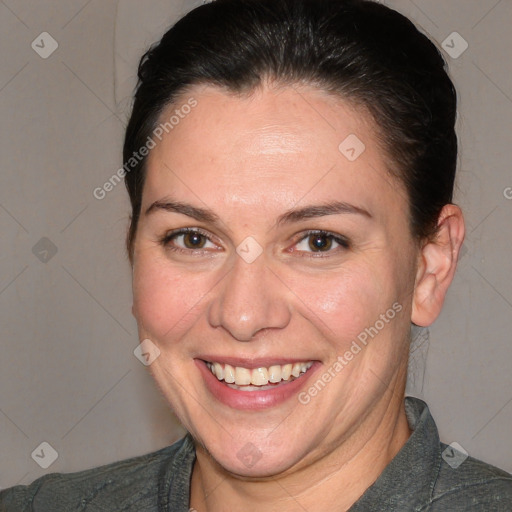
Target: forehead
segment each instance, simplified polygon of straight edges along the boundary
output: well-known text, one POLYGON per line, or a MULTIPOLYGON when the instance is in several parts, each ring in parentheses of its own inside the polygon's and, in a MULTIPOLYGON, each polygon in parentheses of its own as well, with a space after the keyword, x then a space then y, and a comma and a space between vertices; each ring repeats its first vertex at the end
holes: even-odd
POLYGON ((300 201, 337 200, 365 203, 365 207, 380 210, 403 208, 406 202, 402 188, 387 172, 385 155, 379 145, 374 124, 367 114, 338 98, 313 88, 303 87, 264 87, 248 95, 241 96, 208 86, 197 86, 189 90, 163 112, 160 121, 166 123, 173 118, 148 158, 143 207, 168 194, 196 202, 200 200, 219 209, 238 208, 238 214, 243 214, 241 207, 259 207, 264 204, 267 211, 279 205, 284 210, 300 201), (195 105, 191 109, 184 105, 195 105))

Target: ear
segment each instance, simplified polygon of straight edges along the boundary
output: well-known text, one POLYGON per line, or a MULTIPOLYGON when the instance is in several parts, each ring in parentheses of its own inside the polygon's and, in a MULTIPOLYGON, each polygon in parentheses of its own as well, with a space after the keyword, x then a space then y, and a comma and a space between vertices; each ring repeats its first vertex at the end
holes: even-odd
POLYGON ((438 220, 438 232, 435 239, 426 242, 420 252, 413 299, 411 321, 418 326, 430 326, 438 316, 442 308, 446 294, 455 274, 459 252, 464 240, 465 230, 463 215, 459 207, 449 203, 443 207, 438 220))

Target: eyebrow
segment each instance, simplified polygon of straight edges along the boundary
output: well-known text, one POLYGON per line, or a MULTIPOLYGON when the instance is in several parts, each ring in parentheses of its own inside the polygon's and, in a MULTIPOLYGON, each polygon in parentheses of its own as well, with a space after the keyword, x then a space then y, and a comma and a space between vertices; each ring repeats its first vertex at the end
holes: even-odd
POLYGON ((292 223, 312 218, 321 217, 330 215, 349 214, 357 214, 371 219, 372 215, 365 209, 342 201, 334 201, 323 204, 306 206, 298 209, 293 209, 285 213, 279 217, 276 224, 278 225, 292 223))
MULTIPOLYGON (((312 218, 322 217, 330 215, 349 214, 357 214, 371 219, 372 215, 365 209, 342 201, 334 201, 323 204, 317 205, 310 205, 297 209, 292 209, 279 216, 275 225, 289 224, 312 218)), ((215 224, 220 220, 219 216, 210 210, 204 208, 196 207, 186 203, 168 200, 162 200, 153 202, 145 212, 145 215, 160 210, 182 214, 202 222, 215 224)))
POLYGON ((146 210, 145 215, 147 215, 153 212, 160 210, 171 212, 179 213, 206 223, 215 223, 219 221, 219 217, 214 213, 208 209, 196 207, 186 203, 167 200, 156 201, 150 205, 150 207, 146 210))

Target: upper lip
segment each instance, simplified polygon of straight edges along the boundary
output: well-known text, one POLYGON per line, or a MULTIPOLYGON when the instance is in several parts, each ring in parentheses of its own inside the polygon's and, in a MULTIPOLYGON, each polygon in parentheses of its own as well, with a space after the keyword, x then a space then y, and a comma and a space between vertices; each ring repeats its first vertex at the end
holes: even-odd
POLYGON ((267 357, 259 358, 243 358, 228 356, 222 356, 206 355, 196 358, 211 363, 215 362, 223 364, 228 364, 234 367, 241 367, 249 369, 252 369, 264 367, 269 367, 275 365, 281 365, 307 362, 316 360, 305 358, 267 357))

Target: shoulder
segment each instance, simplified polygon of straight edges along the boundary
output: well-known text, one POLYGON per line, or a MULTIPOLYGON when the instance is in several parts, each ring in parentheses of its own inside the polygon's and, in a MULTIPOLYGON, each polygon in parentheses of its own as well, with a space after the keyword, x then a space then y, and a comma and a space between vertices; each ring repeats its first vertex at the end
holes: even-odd
MULTIPOLYGON (((442 460, 437 479, 433 490, 431 506, 432 512, 444 511, 449 510, 454 512, 472 510, 481 510, 501 512, 508 512, 512 510, 512 475, 498 468, 468 456, 460 465, 454 464, 454 467, 442 460)), ((451 455, 452 450, 446 444, 441 444, 442 453, 451 455)))
POLYGON ((102 510, 158 510, 159 484, 162 475, 174 469, 173 464, 179 452, 192 451, 192 443, 186 437, 170 446, 149 454, 74 473, 54 473, 43 476, 27 486, 16 486, 0 492, 0 512, 51 511, 56 512, 63 511, 84 510, 87 505, 95 506, 102 510))

